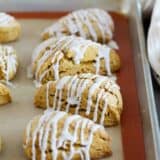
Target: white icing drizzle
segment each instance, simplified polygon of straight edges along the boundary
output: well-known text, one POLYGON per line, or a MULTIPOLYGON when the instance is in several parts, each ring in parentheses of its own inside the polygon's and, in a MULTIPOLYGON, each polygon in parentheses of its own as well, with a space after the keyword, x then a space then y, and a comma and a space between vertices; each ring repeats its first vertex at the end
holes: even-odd
MULTIPOLYGON (((38 133, 41 127, 43 127, 44 124, 45 126, 45 121, 46 123, 49 117, 50 119, 50 114, 51 116, 52 112, 48 113, 50 112, 46 112, 40 119, 38 123, 37 128, 36 127, 32 135, 32 160, 36 160, 36 150, 35 145, 37 137, 37 133, 38 133)), ((39 143, 41 144, 42 139, 41 141, 42 134, 42 132, 40 132, 41 134, 39 135, 40 139, 39 137, 39 143)), ((27 138, 30 139, 30 138, 31 137, 27 138)), ((29 141, 28 139, 27 141, 29 141)))
POLYGON ((63 159, 70 160, 74 157, 75 154, 79 154, 82 160, 90 160, 90 148, 93 141, 93 137, 95 132, 100 129, 104 131, 104 127, 101 126, 93 123, 93 122, 85 118, 83 118, 78 115, 72 115, 68 116, 65 112, 56 112, 52 110, 47 110, 40 118, 36 127, 34 130, 31 130, 33 121, 30 121, 26 129, 27 137, 26 136, 25 149, 29 144, 32 139, 32 160, 36 160, 37 156, 36 155, 36 148, 35 144, 38 138, 38 143, 41 153, 41 160, 46 160, 46 150, 47 152, 49 137, 51 142, 50 146, 50 150, 52 151, 51 155, 51 159, 53 160, 57 160, 58 156, 59 148, 63 148, 64 150, 62 154, 63 159), (57 135, 59 121, 61 120, 64 119, 64 125, 62 126, 60 135, 57 135), (70 143, 70 148, 69 152, 65 152, 66 144, 66 143, 70 143), (73 133, 71 133, 70 128, 71 124, 74 124, 74 128, 73 133), (80 145, 78 148, 74 146, 80 139, 80 145), (87 137, 85 134, 87 129, 89 131, 87 135, 87 137))
MULTIPOLYGON (((60 53, 57 58, 57 62, 53 65, 53 69, 55 74, 54 75, 56 80, 59 79, 59 65, 60 61, 63 57, 63 53, 60 53)), ((53 61, 53 63, 54 63, 54 62, 53 61)))
POLYGON ((107 43, 107 44, 110 48, 118 50, 119 48, 119 47, 116 41, 112 40, 107 43))
POLYGON ((70 77, 68 76, 64 77, 63 78, 59 80, 59 82, 56 86, 56 94, 55 92, 56 95, 54 99, 53 108, 57 107, 56 106, 56 104, 58 104, 57 109, 60 110, 61 108, 61 104, 60 99, 61 101, 62 94, 63 90, 62 92, 63 87, 67 84, 70 79, 70 77), (59 90, 60 98, 59 96, 59 100, 57 103, 57 93, 59 90))
POLYGON ((73 18, 75 18, 75 21, 77 25, 78 31, 82 37, 86 38, 86 35, 84 31, 83 30, 83 25, 80 21, 80 17, 76 14, 72 14, 73 18))
POLYGON ((6 82, 9 83, 10 75, 11 74, 16 72, 18 63, 17 62, 17 57, 15 53, 15 49, 14 51, 13 47, 5 45, 4 46, 0 45, 0 66, 2 70, 3 74, 4 72, 6 82))
POLYGON ((25 148, 26 148, 28 143, 29 143, 30 139, 30 135, 32 124, 32 119, 28 124, 26 128, 26 143, 22 146, 25 148))
POLYGON ((32 56, 32 62, 33 62, 38 58, 39 54, 43 52, 45 48, 46 48, 52 44, 54 43, 54 39, 52 38, 53 39, 49 39, 45 41, 35 48, 32 56))
POLYGON ((0 26, 2 27, 8 25, 15 20, 14 17, 11 16, 3 12, 0 12, 0 26))
POLYGON ((76 11, 75 11, 64 17, 60 19, 60 20, 44 30, 44 31, 42 34, 42 36, 47 33, 51 36, 63 36, 68 34, 69 35, 78 35, 84 38, 88 38, 87 39, 91 37, 94 41, 98 41, 98 37, 97 32, 93 24, 93 22, 96 23, 97 27, 101 34, 103 43, 107 42, 106 41, 106 37, 110 37, 111 40, 113 36, 113 35, 112 31, 114 27, 113 21, 110 15, 105 11, 101 9, 92 8, 90 9, 83 9, 76 11), (88 35, 86 31, 85 32, 84 26, 88 29, 89 33, 88 35), (69 33, 64 33, 65 28, 67 28, 69 33))
POLYGON ((106 13, 108 12, 103 12, 99 13, 101 12, 97 9, 95 9, 95 14, 97 17, 102 26, 106 26, 104 27, 105 31, 103 32, 107 33, 111 38, 113 35, 111 28, 111 27, 115 28, 114 27, 113 21, 110 15, 108 14, 106 13))
POLYGON ((108 105, 107 100, 108 102, 108 98, 105 94, 103 97, 104 103, 104 105, 101 116, 100 123, 102 126, 104 123, 105 115, 108 105))
MULTIPOLYGON (((43 64, 49 57, 50 56, 52 55, 52 51, 50 50, 51 51, 46 51, 44 55, 40 58, 38 64, 37 65, 37 69, 35 73, 35 78, 38 79, 38 74, 40 69, 41 69, 41 67, 43 64)), ((43 79, 41 78, 43 74, 43 73, 42 73, 40 78, 39 79, 43 79)), ((44 72, 45 72, 45 71, 44 70, 44 72)))
POLYGON ((61 108, 61 104, 62 100, 61 102, 62 96, 62 90, 59 91, 59 97, 58 95, 59 98, 57 110, 59 111, 61 108))
MULTIPOLYGON (((68 86, 67 90, 68 88, 67 97, 67 101, 68 103, 66 107, 66 112, 70 112, 69 111, 70 102, 69 104, 70 100, 69 102, 70 92, 72 91, 70 91, 73 83, 77 77, 76 75, 72 78, 71 79, 68 85, 66 86, 68 86)), ((71 103, 73 104, 72 101, 71 103)))
MULTIPOLYGON (((101 117, 98 123, 99 123, 103 124, 108 105, 108 98, 106 92, 105 94, 105 89, 110 92, 112 92, 115 88, 119 90, 120 89, 116 82, 111 79, 107 77, 98 75, 90 74, 80 74, 82 75, 69 76, 65 76, 56 82, 56 88, 55 95, 53 98, 53 106, 49 106, 54 109, 52 110, 56 110, 58 111, 62 110, 62 94, 64 91, 64 86, 66 86, 67 93, 66 94, 66 100, 67 102, 65 111, 68 113, 70 110, 70 106, 76 107, 75 108, 75 114, 78 114, 81 107, 82 95, 86 89, 87 87, 88 89, 88 94, 86 97, 87 99, 85 109, 86 107, 86 113, 84 114, 88 115, 91 113, 91 109, 93 106, 93 95, 96 94, 96 102, 94 107, 93 116, 93 121, 96 122, 98 121, 98 113, 100 105, 100 102, 103 101, 103 106, 101 106, 102 111, 101 113, 101 117), (99 89, 103 84, 103 88, 101 88, 99 92, 96 93, 97 89, 99 89)), ((47 84, 46 95, 48 95, 49 85, 52 83, 48 82, 47 84)), ((49 107, 48 103, 48 96, 46 96, 46 106, 49 107)))
POLYGON ((65 115, 65 113, 64 112, 60 112, 60 113, 54 115, 54 118, 50 117, 49 122, 48 120, 47 125, 42 134, 44 134, 43 139, 43 143, 41 145, 41 159, 43 160, 43 159, 45 160, 45 154, 46 156, 45 152, 47 149, 47 144, 49 135, 49 131, 51 131, 51 145, 53 148, 53 152, 55 152, 51 154, 55 155, 52 157, 55 157, 55 160, 57 156, 57 152, 58 152, 56 148, 56 144, 57 138, 56 139, 57 131, 57 127, 58 121, 64 117, 65 115), (51 130, 55 130, 54 132, 51 130))
POLYGON ((46 102, 47 108, 50 108, 49 101, 49 92, 51 81, 49 81, 46 86, 46 102))
POLYGON ((77 88, 77 93, 76 97, 79 97, 79 102, 76 108, 76 109, 75 113, 78 114, 81 102, 82 94, 84 90, 85 90, 87 85, 89 84, 89 80, 84 80, 83 78, 82 84, 79 85, 79 88, 77 88))
MULTIPOLYGON (((96 74, 99 74, 100 68, 100 63, 102 58, 103 60, 104 58, 106 71, 108 75, 111 75, 110 60, 110 53, 111 49, 108 47, 104 45, 101 45, 97 43, 93 42, 89 40, 84 40, 83 38, 71 36, 67 36, 59 38, 56 41, 55 38, 52 38, 48 40, 49 42, 47 43, 46 41, 44 44, 44 49, 41 48, 43 48, 43 42, 36 50, 35 48, 36 51, 33 57, 39 57, 37 53, 41 54, 42 54, 39 59, 33 59, 33 61, 37 61, 37 65, 35 68, 35 77, 39 84, 50 70, 52 67, 54 74, 54 79, 59 79, 59 66, 60 62, 65 55, 67 51, 66 52, 62 50, 68 50, 72 51, 74 55, 73 56, 72 58, 75 64, 79 64, 83 59, 87 49, 91 46, 96 48, 97 50, 97 54, 95 65, 96 74), (52 65, 50 68, 46 68, 42 73, 39 73, 39 72, 43 65, 49 58, 52 58, 52 62, 51 60, 52 65), (50 49, 45 51, 45 48, 47 48, 47 46, 46 44, 49 44, 48 47, 50 47, 50 49), (43 49, 43 55, 42 52, 43 49), (52 41, 53 43, 50 42, 52 41)), ((34 64, 34 62, 31 63, 34 64)))
POLYGON ((110 61, 110 48, 104 45, 102 45, 104 46, 100 48, 99 54, 97 59, 95 60, 97 60, 96 67, 96 71, 98 75, 100 68, 100 64, 99 64, 101 59, 104 58, 105 62, 105 64, 106 70, 108 75, 111 76, 112 74, 111 75, 110 61))
POLYGON ((100 76, 102 77, 97 77, 94 84, 90 87, 88 95, 87 105, 86 114, 89 115, 91 110, 92 104, 92 97, 95 92, 102 84, 103 83, 106 81, 106 77, 104 77, 100 76))
MULTIPOLYGON (((93 121, 96 122, 97 120, 98 112, 98 108, 100 100, 104 92, 104 90, 101 90, 99 94, 98 93, 97 101, 95 107, 93 118, 93 121)), ((106 113, 107 108, 106 110, 104 110, 106 113)))
MULTIPOLYGON (((43 55, 38 61, 38 62, 35 74, 36 79, 38 79, 38 74, 40 69, 45 61, 51 56, 53 56, 52 60, 53 66, 54 75, 55 79, 58 78, 59 78, 59 64, 60 60, 64 57, 63 56, 62 52, 59 51, 61 51, 70 44, 73 39, 73 37, 72 37, 66 41, 66 39, 67 38, 63 37, 59 39, 55 42, 53 41, 55 40, 53 37, 52 41, 53 43, 51 47, 50 45, 50 50, 47 50, 43 55), (56 59, 57 57, 57 61, 54 65, 54 63, 56 59)), ((39 79, 39 84, 41 81, 48 71, 49 70, 45 70, 40 76, 39 79)), ((33 54, 36 55, 37 55, 38 49, 35 50, 37 51, 33 54)), ((45 41, 44 46, 45 48, 47 43, 46 42, 45 41)), ((40 49, 41 49, 43 45, 42 44, 44 43, 42 43, 40 49)), ((50 39, 46 41, 49 41, 48 43, 50 43, 50 40, 50 39)), ((41 53, 41 50, 39 50, 40 52, 38 53, 41 53)), ((35 57, 37 56, 32 56, 35 57)))
MULTIPOLYGON (((43 56, 39 59, 39 61, 37 65, 37 70, 35 74, 36 80, 38 77, 38 73, 42 65, 49 57, 52 53, 52 50, 47 51, 49 50, 47 50, 43 56)), ((42 75, 43 75, 43 74, 42 73, 42 75)))

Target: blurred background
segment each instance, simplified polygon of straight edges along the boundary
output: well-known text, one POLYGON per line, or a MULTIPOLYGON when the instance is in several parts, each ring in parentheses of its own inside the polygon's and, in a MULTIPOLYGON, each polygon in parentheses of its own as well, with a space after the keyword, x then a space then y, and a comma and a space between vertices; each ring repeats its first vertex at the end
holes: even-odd
MULTIPOLYGON (((87 7, 96 7, 97 5, 97 3, 99 7, 104 8, 106 3, 106 0, 69 0, 65 1, 67 0, 0 0, 0 10, 3 11, 34 11, 43 11, 62 10, 70 10, 74 8, 75 9, 87 7)), ((142 2, 143 10, 147 11, 152 9, 154 0, 137 0, 142 2)), ((124 1, 125 4, 128 0, 107 0, 108 1, 112 1, 119 3, 120 1, 124 1)), ((131 0, 129 1, 134 1, 132 0, 131 0)))
MULTIPOLYGON (((44 0, 24 0, 0 0, 0 10, 3 11, 27 11, 25 10, 32 11, 44 11, 61 10, 66 10, 78 8, 83 8, 87 6, 89 7, 94 6, 96 7, 97 2, 98 3, 101 5, 100 7, 104 8, 105 4, 104 6, 106 0, 71 0, 44 0)), ((116 2, 117 0, 108 0, 110 1, 114 1, 116 2)), ((118 0, 119 1, 121 0, 118 0)))

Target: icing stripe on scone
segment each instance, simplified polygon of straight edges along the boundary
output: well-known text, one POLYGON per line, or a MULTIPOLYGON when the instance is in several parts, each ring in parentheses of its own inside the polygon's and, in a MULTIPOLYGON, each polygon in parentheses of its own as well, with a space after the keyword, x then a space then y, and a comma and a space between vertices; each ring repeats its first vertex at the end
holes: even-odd
POLYGON ((79 114, 85 117, 87 117, 98 123, 102 125, 108 125, 110 124, 106 124, 106 117, 108 114, 110 106, 115 112, 119 114, 119 118, 115 118, 115 124, 118 123, 120 116, 122 108, 122 99, 119 86, 118 86, 116 82, 110 78, 103 76, 91 74, 79 74, 81 75, 69 76, 65 76, 60 79, 56 81, 50 81, 46 84, 41 86, 37 91, 36 95, 35 96, 35 104, 37 107, 48 108, 53 108, 53 110, 60 111, 64 111, 68 113, 77 114, 79 114))
POLYGON ((15 20, 14 17, 11 16, 5 13, 1 12, 0 13, 0 26, 4 26, 9 24, 10 23, 15 20))
MULTIPOLYGON (((53 109, 60 111, 62 106, 61 104, 62 100, 62 96, 63 90, 65 85, 68 85, 67 100, 66 112, 68 113, 71 105, 76 105, 76 108, 75 113, 78 114, 79 109, 81 101, 82 94, 86 88, 87 84, 91 83, 90 82, 90 80, 94 80, 94 83, 90 86, 87 98, 86 113, 86 115, 89 115, 90 113, 93 101, 92 96, 93 98, 93 95, 99 87, 103 85, 101 84, 105 84, 105 86, 108 90, 112 92, 113 88, 119 89, 119 86, 113 81, 106 77, 102 76, 95 75, 89 74, 83 74, 79 76, 77 75, 76 75, 72 77, 71 76, 67 76, 60 79, 56 85, 56 95, 54 98, 53 109), (57 93, 59 93, 58 97, 57 98, 57 93), (76 87, 79 86, 79 88, 76 87), (81 81, 81 86, 80 84, 81 81), (86 81, 85 79, 86 77, 86 81)), ((107 109, 108 103, 108 99, 106 95, 104 90, 101 90, 98 94, 98 99, 97 97, 96 105, 94 110, 93 121, 96 122, 97 120, 98 110, 98 106, 100 98, 103 99, 104 103, 102 110, 100 121, 100 125, 104 125, 104 119, 105 113, 107 109)), ((51 81, 47 83, 46 95, 46 99, 47 105, 46 103, 47 108, 50 108, 49 103, 49 99, 48 93, 50 88, 50 84, 53 83, 51 81)))
POLYGON ((73 12, 62 18, 57 22, 48 28, 46 28, 42 34, 43 37, 47 32, 49 35, 49 37, 54 36, 74 35, 77 35, 87 39, 91 39, 96 42, 99 41, 99 37, 100 36, 101 36, 102 41, 104 44, 107 40, 107 36, 110 38, 108 39, 112 39, 113 35, 114 26, 113 21, 110 15, 105 11, 101 9, 93 8, 89 9, 83 9, 76 11, 73 12), (98 37, 98 31, 100 35, 99 36, 98 37))
MULTIPOLYGON (((38 46, 33 54, 32 58, 32 62, 33 74, 35 78, 38 83, 41 83, 45 77, 52 70, 53 74, 54 74, 52 78, 53 80, 55 79, 56 80, 60 78, 60 65, 61 61, 67 58, 73 61, 74 65, 78 65, 85 62, 84 61, 85 57, 89 48, 95 49, 97 53, 96 54, 98 55, 94 55, 94 59, 87 61, 91 61, 96 74, 100 74, 101 60, 104 59, 105 71, 107 75, 111 75, 111 65, 110 54, 112 50, 112 49, 107 46, 96 43, 89 40, 86 40, 82 38, 73 36, 63 36, 65 37, 57 38, 52 38, 44 42, 38 46), (44 66, 47 61, 50 63, 49 67, 45 67, 46 69, 41 70, 44 66), (71 57, 67 57, 69 53, 70 52, 71 52, 69 56, 71 57)), ((93 55, 88 55, 91 56, 93 55)))
POLYGON ((18 65, 16 52, 13 47, 9 46, 4 45, 6 46, 4 46, 0 45, 0 67, 3 74, 2 78, 0 79, 6 80, 7 83, 9 83, 9 80, 12 79, 15 74, 17 70, 17 67, 18 65))
POLYGON ((33 131, 33 121, 35 120, 30 121, 26 129, 26 138, 24 146, 24 148, 26 148, 31 145, 30 144, 31 142, 32 148, 32 160, 36 160, 37 158, 37 153, 36 155, 37 149, 36 150, 37 146, 40 150, 40 152, 41 160, 46 160, 46 152, 48 147, 48 143, 50 140, 51 159, 53 160, 57 160, 59 155, 59 148, 62 153, 62 158, 68 160, 69 160, 73 159, 76 154, 80 155, 81 160, 89 160, 91 159, 90 154, 90 150, 93 139, 94 134, 99 130, 104 132, 104 127, 101 126, 93 123, 93 122, 85 118, 83 118, 78 115, 68 115, 67 113, 63 112, 58 112, 51 110, 46 110, 42 116, 39 119, 36 126, 33 131), (67 149, 67 144, 70 143, 70 151, 66 153, 65 149, 67 149), (59 127, 59 122, 62 126, 61 130, 59 127), (73 131, 71 131, 71 127, 74 127, 73 131), (78 145, 76 148, 76 144, 80 144, 79 148, 78 145), (38 147, 37 144, 37 140, 38 142, 38 147), (62 123, 63 119, 64 123, 62 123))

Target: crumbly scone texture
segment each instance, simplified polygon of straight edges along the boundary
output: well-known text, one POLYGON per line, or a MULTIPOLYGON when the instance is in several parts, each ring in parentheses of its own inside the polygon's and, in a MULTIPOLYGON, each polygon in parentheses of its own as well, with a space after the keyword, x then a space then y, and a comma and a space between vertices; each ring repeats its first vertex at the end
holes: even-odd
POLYGON ((13 22, 8 26, 0 26, 0 43, 6 43, 17 40, 20 36, 21 32, 21 25, 16 21, 14 22, 13 22))
POLYGON ((59 160, 63 160, 64 158, 70 160, 96 159, 100 159, 111 155, 110 139, 104 128, 100 125, 98 125, 87 119, 77 115, 70 115, 64 112, 57 112, 48 110, 41 116, 36 116, 33 120, 29 122, 28 126, 27 126, 24 138, 24 150, 28 158, 38 160, 53 160, 51 159, 59 160))
POLYGON ((106 43, 107 42, 112 39, 114 30, 114 24, 112 19, 110 15, 105 11, 101 9, 95 8, 91 8, 89 9, 83 9, 75 11, 71 13, 66 16, 61 18, 56 22, 49 27, 45 29, 43 33, 42 34, 42 38, 45 40, 51 37, 57 37, 67 35, 74 35, 82 37, 86 39, 90 39, 96 42, 106 43))
POLYGON ((4 85, 0 83, 0 105, 2 105, 10 103, 12 100, 10 92, 8 88, 4 85))
POLYGON ((33 55, 32 60, 32 70, 34 77, 38 82, 43 84, 51 80, 56 80, 60 78, 61 77, 68 75, 72 75, 84 73, 94 73, 102 75, 110 75, 114 72, 118 71, 120 68, 120 60, 119 56, 116 52, 116 51, 112 49, 107 46, 96 43, 92 41, 83 39, 83 38, 72 36, 65 36, 67 37, 56 38, 52 38, 46 41, 45 41, 36 48, 33 55))
POLYGON ((12 46, 2 45, 0 45, 0 80, 4 80, 7 81, 11 80, 15 77, 18 67, 18 59, 17 54, 15 50, 12 46))
POLYGON ((0 43, 5 43, 17 40, 19 38, 21 30, 21 26, 14 17, 10 15, 3 12, 0 12, 0 43))
POLYGON ((59 110, 68 112, 74 114, 78 114, 82 116, 86 117, 92 120, 97 123, 101 124, 105 126, 111 126, 119 124, 123 105, 119 86, 117 85, 115 81, 110 78, 103 76, 91 74, 83 74, 79 75, 71 76, 66 76, 56 81, 50 81, 46 84, 42 85, 41 87, 37 89, 34 100, 35 107, 46 108, 52 108, 55 110, 59 110))

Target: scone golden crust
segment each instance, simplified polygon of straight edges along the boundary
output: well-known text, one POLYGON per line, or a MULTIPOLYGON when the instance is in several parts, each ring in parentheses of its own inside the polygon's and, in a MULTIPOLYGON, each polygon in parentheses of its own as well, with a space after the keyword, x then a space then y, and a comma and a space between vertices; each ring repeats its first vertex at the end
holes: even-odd
POLYGON ((4 85, 0 83, 0 105, 3 105, 11 102, 12 101, 9 89, 4 85))
POLYGON ((50 80, 56 80, 66 75, 72 75, 84 73, 94 73, 102 75, 111 75, 111 73, 115 72, 120 69, 120 59, 118 54, 112 49, 105 45, 102 45, 92 41, 88 40, 86 40, 80 37, 70 36, 63 36, 65 37, 56 38, 52 38, 40 44, 35 50, 32 57, 32 70, 34 77, 38 83, 42 83, 43 84, 50 80))
POLYGON ((20 35, 21 31, 21 27, 19 23, 15 20, 15 18, 5 13, 1 12, 0 13, 0 43, 5 43, 13 41, 18 39, 20 35))
POLYGON ((31 120, 28 125, 26 129, 24 141, 24 149, 26 154, 29 159, 36 160, 65 160, 63 159, 70 160, 85 160, 100 159, 111 155, 110 143, 110 139, 103 126, 95 124, 94 122, 82 117, 78 115, 69 115, 64 112, 56 112, 52 110, 47 110, 42 116, 38 116, 31 120))
POLYGON ((45 39, 47 39, 51 37, 69 35, 74 35, 82 37, 86 39, 90 39, 96 42, 98 42, 105 43, 112 39, 113 35, 114 28, 114 24, 112 19, 110 15, 105 11, 101 9, 96 8, 92 8, 90 9, 83 9, 76 11, 73 12, 64 17, 63 17, 52 25, 50 27, 46 28, 42 34, 42 38, 45 39))
POLYGON ((16 52, 14 48, 10 46, 4 45, 0 45, 0 80, 4 80, 8 81, 14 78, 17 71, 18 65, 18 60, 16 52))
POLYGON ((56 81, 50 81, 46 84, 42 85, 41 87, 37 89, 34 100, 35 107, 46 108, 52 108, 55 110, 59 110, 68 112, 74 114, 78 114, 93 120, 95 122, 105 126, 112 126, 118 124, 120 120, 120 116, 122 111, 122 99, 119 86, 116 83, 116 82, 107 77, 97 75, 89 74, 83 74, 79 75, 71 76, 66 76, 56 81))

